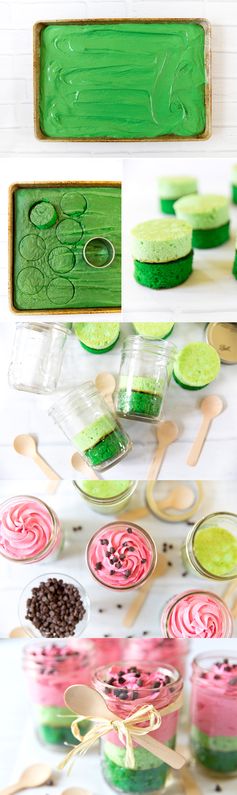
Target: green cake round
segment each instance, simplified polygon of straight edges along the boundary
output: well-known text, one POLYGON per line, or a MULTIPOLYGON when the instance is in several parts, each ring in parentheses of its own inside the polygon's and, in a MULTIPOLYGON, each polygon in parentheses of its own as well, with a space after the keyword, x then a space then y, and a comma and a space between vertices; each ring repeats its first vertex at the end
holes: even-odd
POLYGON ((136 260, 134 262, 134 272, 135 280, 140 284, 148 287, 152 289, 167 289, 175 287, 186 281, 192 273, 193 257, 193 250, 186 257, 167 263, 158 264, 142 263, 136 260))
POLYGON ((136 332, 142 337, 146 339, 150 339, 154 340, 165 339, 170 336, 173 330, 174 323, 167 323, 163 322, 159 323, 135 323, 134 321, 133 325, 136 332))
POLYGON ((176 358, 173 373, 175 381, 182 387, 189 390, 197 390, 206 386, 216 378, 220 370, 220 359, 219 355, 215 349, 207 343, 196 342, 187 344, 179 353, 176 358))
POLYGON ((162 289, 176 286, 185 281, 190 275, 192 271, 193 254, 192 249, 192 230, 190 225, 185 222, 174 219, 156 219, 138 224, 132 231, 132 252, 134 259, 134 275, 137 282, 153 289, 162 289))
POLYGON ((78 323, 74 324, 75 332, 83 348, 92 353, 97 354, 102 354, 112 349, 118 340, 120 332, 120 323, 101 322, 97 323, 78 323))
POLYGON ((185 195, 193 194, 198 191, 197 179, 189 176, 163 176, 158 178, 158 193, 160 201, 160 208, 164 214, 175 214, 174 205, 176 200, 185 195))
POLYGON ((229 200, 225 196, 208 194, 204 195, 196 195, 185 196, 177 200, 174 205, 175 213, 178 219, 188 222, 191 226, 193 231, 192 238, 192 244, 194 248, 212 248, 223 244, 229 239, 230 233, 230 217, 229 200))

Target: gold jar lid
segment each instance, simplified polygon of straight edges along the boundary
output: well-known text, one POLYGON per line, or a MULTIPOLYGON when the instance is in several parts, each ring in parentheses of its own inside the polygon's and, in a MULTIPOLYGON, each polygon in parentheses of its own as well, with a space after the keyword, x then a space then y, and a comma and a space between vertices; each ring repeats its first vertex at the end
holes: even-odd
POLYGON ((208 323, 206 330, 206 335, 207 341, 211 346, 215 348, 219 355, 222 363, 227 364, 237 364, 237 323, 208 323))

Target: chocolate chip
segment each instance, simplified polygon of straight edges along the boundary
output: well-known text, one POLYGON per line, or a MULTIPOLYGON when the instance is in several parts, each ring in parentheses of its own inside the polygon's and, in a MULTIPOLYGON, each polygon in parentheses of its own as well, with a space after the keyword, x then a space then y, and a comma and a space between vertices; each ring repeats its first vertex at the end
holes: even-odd
POLYGON ((144 564, 147 562, 146 559, 147 558, 143 558, 142 560, 141 558, 141 563, 144 564))
POLYGON ((140 677, 138 680, 137 678, 137 683, 138 687, 142 687, 143 685, 143 681, 140 677))
POLYGON ((168 561, 168 566, 171 567, 173 566, 173 563, 170 561, 168 561))
POLYGON ((184 577, 186 577, 188 574, 188 572, 186 571, 184 571, 181 576, 184 577))
POLYGON ((220 785, 218 783, 215 787, 215 792, 222 792, 222 789, 220 785))
POLYGON ((122 605, 121 604, 117 604, 116 606, 118 609, 122 609, 122 605))
POLYGON ((201 672, 201 678, 206 679, 207 678, 207 674, 203 672, 202 674, 201 672))
POLYGON ((173 549, 173 544, 170 544, 169 547, 169 549, 173 549))
POLYGON ((224 671, 227 672, 231 672, 231 670, 232 670, 230 665, 226 665, 224 668, 224 671))
POLYGON ((127 543, 126 541, 122 543, 122 547, 127 547, 128 545, 128 541, 127 543))
POLYGON ((108 558, 110 558, 110 552, 108 551, 106 551, 105 556, 108 558))
POLYGON ((42 636, 47 637, 68 637, 74 635, 77 624, 84 618, 86 612, 81 597, 79 589, 74 585, 59 579, 50 577, 45 581, 41 581, 38 586, 33 588, 31 596, 27 601, 25 618, 29 620, 39 631, 42 636))
POLYGON ((116 564, 115 562, 115 568, 120 569, 122 568, 122 563, 121 562, 117 562, 116 564))
POLYGON ((131 570, 127 570, 124 574, 125 578, 129 579, 127 578, 129 578, 131 574, 131 570))
POLYGON ((129 546, 128 549, 128 551, 132 552, 135 551, 135 547, 131 546, 129 546))
POLYGON ((223 661, 224 664, 228 664, 229 663, 229 659, 227 658, 226 657, 223 661))
POLYGON ((125 554, 121 554, 120 557, 120 561, 124 561, 126 558, 125 554))
POLYGON ((105 611, 101 608, 99 608, 98 612, 101 613, 103 613, 105 611))
POLYGON ((123 679, 125 678, 121 676, 121 677, 118 678, 118 682, 120 686, 121 685, 125 684, 126 680, 127 679, 123 679))
POLYGON ((116 678, 112 677, 108 680, 108 684, 112 686, 114 684, 115 680, 115 679, 116 678))
POLYGON ((107 539, 101 539, 100 541, 101 545, 107 545, 109 544, 109 540, 107 539))
POLYGON ((161 684, 159 681, 156 681, 154 684, 154 688, 156 689, 160 688, 161 684))
POLYGON ((215 675, 214 676, 215 681, 216 680, 220 680, 221 678, 221 676, 217 674, 215 675))
MULTIPOLYGON (((136 673, 137 671, 137 667, 135 666, 133 666, 128 669, 128 673, 136 673)), ((140 677, 140 674, 139 675, 140 677)))
POLYGON ((112 545, 109 550, 111 556, 112 555, 116 552, 116 551, 114 547, 112 545))
POLYGON ((95 570, 102 570, 103 568, 103 566, 101 562, 97 562, 95 565, 95 570))
POLYGON ((128 527, 127 530, 128 533, 133 533, 133 531, 131 527, 128 527))
POLYGON ((82 526, 76 526, 72 528, 73 532, 81 531, 83 529, 82 526))
POLYGON ((237 685, 237 677, 232 677, 234 678, 230 679, 228 684, 232 686, 233 686, 237 685))
POLYGON ((133 692, 132 690, 131 699, 134 700, 135 700, 139 698, 139 696, 138 692, 134 690, 133 692))
POLYGON ((144 636, 148 635, 148 631, 143 631, 142 634, 144 636))
POLYGON ((111 568, 110 573, 111 576, 115 574, 114 569, 113 571, 111 568))

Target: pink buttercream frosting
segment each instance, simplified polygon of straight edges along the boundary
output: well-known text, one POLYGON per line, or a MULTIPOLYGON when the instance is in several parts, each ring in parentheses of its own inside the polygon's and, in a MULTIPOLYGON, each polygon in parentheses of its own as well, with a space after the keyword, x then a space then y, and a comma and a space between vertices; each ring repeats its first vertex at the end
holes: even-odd
POLYGON ((226 658, 215 663, 208 669, 197 666, 194 660, 193 667, 192 683, 191 716, 192 724, 196 726, 199 730, 213 737, 220 736, 233 737, 237 737, 237 660, 233 663, 226 658))
POLYGON ((25 560, 38 555, 44 551, 52 538, 53 528, 53 519, 49 510, 46 505, 37 499, 29 497, 17 497, 7 501, 0 506, 0 552, 12 559, 21 560, 25 560))
MULTIPOLYGON (((150 668, 143 666, 130 665, 113 665, 97 671, 95 679, 96 689, 103 695, 110 710, 121 718, 136 711, 144 704, 153 704, 157 711, 175 701, 182 687, 182 680, 175 681, 175 676, 173 672, 164 666, 150 668)), ((151 734, 163 742, 168 742, 174 736, 176 729, 178 712, 176 711, 163 718, 159 729, 151 734)), ((108 736, 109 740, 116 744, 120 745, 117 732, 111 732, 108 736)))
POLYGON ((24 668, 27 673, 29 685, 32 700, 36 705, 59 706, 65 706, 64 701, 64 693, 67 688, 73 684, 90 684, 92 667, 94 668, 93 644, 91 640, 83 639, 79 643, 71 641, 64 645, 52 644, 43 646, 35 644, 31 647, 26 647, 24 658, 24 668))
POLYGON ((115 588, 121 589, 139 585, 143 581, 144 581, 150 572, 154 561, 154 551, 151 539, 146 535, 142 529, 132 524, 130 525, 121 522, 117 522, 100 529, 91 540, 88 547, 88 564, 92 572, 102 584, 115 588))
POLYGON ((166 626, 167 635, 171 638, 175 638, 198 637, 202 638, 223 637, 231 635, 232 625, 231 617, 228 609, 221 599, 216 596, 205 591, 188 591, 168 603, 167 607, 165 608, 163 621, 166 626))

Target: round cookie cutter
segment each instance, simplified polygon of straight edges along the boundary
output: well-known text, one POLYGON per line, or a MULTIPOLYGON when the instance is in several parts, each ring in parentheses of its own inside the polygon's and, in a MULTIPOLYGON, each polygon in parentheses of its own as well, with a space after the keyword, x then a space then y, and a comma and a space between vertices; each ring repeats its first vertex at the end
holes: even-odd
POLYGON ((113 263, 115 256, 115 249, 113 243, 108 239, 104 237, 100 236, 96 236, 89 239, 85 244, 83 248, 83 257, 86 263, 91 267, 98 269, 103 269, 109 267, 113 263), (105 262, 105 264, 97 264, 91 260, 88 250, 90 247, 95 250, 95 248, 101 249, 104 248, 107 250, 108 257, 108 261, 105 262))
POLYGON ((203 497, 203 489, 201 481, 193 481, 191 488, 193 489, 194 499, 193 503, 189 509, 176 513, 163 510, 158 507, 158 502, 155 498, 154 493, 155 488, 157 485, 157 481, 151 481, 153 480, 147 482, 145 497, 147 505, 152 514, 161 519, 170 523, 184 522, 191 518, 198 510, 201 504, 203 497))

